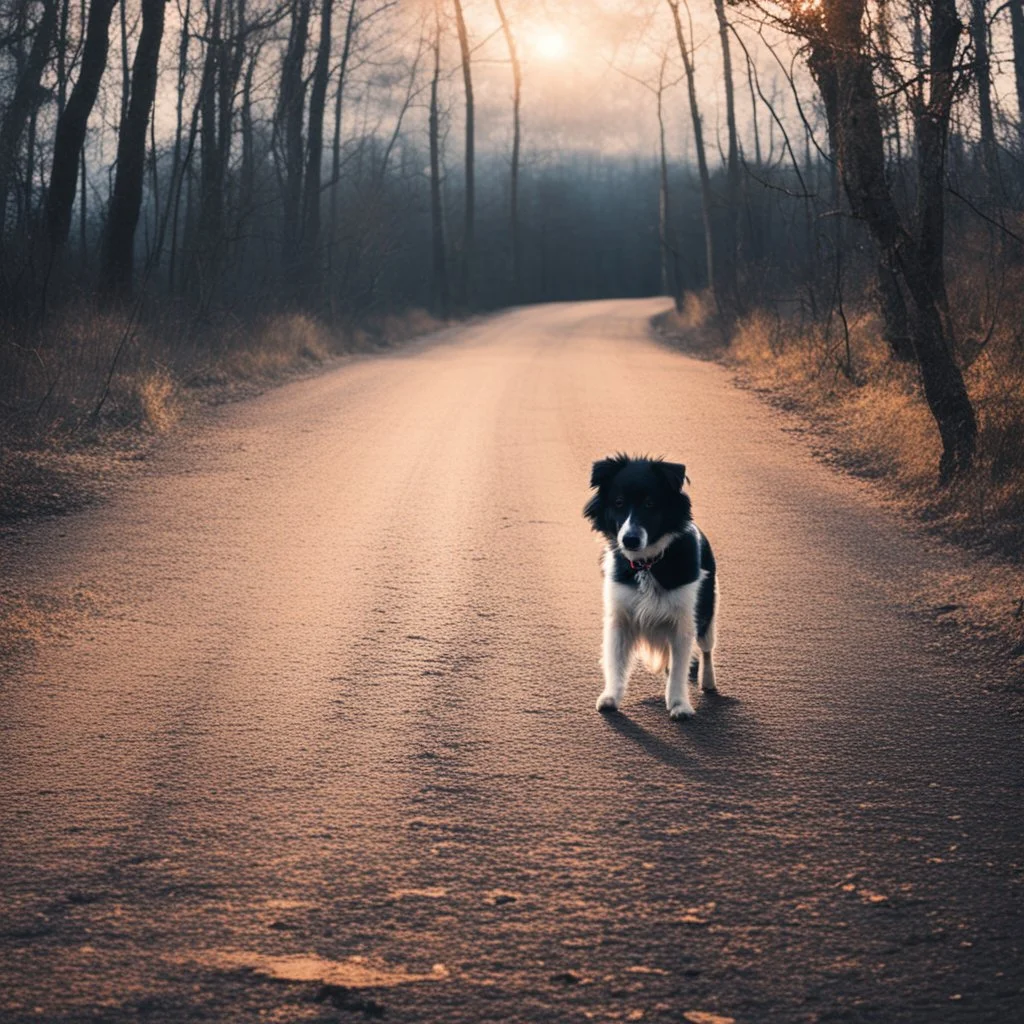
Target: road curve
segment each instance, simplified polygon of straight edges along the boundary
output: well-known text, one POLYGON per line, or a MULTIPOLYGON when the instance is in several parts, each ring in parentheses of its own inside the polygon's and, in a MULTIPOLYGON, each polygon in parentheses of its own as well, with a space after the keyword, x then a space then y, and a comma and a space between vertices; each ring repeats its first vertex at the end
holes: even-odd
POLYGON ((731 385, 723 369, 670 352, 648 338, 646 320, 664 304, 655 300, 532 307, 499 315, 385 357, 361 359, 214 414, 203 430, 181 433, 105 507, 33 527, 3 550, 7 580, 24 592, 86 595, 71 627, 5 674, 0 694, 0 1020, 329 1021, 372 1017, 421 1022, 734 1019, 737 1023, 1015 1021, 1024 1010, 1021 726, 984 690, 985 672, 909 609, 909 595, 942 558, 881 513, 864 488, 816 463, 771 410, 731 385), (669 721, 655 679, 637 674, 620 716, 596 715, 600 621, 598 544, 581 517, 591 459, 620 448, 665 454, 688 463, 696 516, 720 556, 719 698, 700 697, 692 723, 669 721))

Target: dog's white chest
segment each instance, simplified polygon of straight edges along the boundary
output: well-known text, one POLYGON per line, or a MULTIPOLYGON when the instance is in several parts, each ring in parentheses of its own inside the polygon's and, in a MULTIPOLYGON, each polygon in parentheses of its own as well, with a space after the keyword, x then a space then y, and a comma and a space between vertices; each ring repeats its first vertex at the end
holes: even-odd
POLYGON ((606 607, 618 617, 624 617, 633 621, 640 631, 655 631, 693 620, 699 581, 669 590, 662 587, 652 573, 647 571, 638 574, 636 587, 615 582, 612 575, 614 556, 608 555, 609 560, 605 567, 606 607))

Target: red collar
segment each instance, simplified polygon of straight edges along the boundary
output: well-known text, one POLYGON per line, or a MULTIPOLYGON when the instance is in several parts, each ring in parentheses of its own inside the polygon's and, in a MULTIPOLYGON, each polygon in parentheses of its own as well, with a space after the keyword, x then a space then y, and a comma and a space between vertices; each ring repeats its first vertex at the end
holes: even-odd
POLYGON ((664 551, 651 559, 645 559, 629 560, 630 567, 634 572, 647 571, 664 556, 664 551))

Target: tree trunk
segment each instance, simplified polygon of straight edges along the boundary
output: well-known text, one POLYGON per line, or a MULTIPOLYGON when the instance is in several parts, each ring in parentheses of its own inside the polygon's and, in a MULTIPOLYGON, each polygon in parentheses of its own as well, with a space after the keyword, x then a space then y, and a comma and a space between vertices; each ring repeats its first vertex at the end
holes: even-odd
POLYGON ((255 76, 259 61, 259 49, 249 56, 243 83, 240 114, 241 130, 241 165, 239 179, 239 206, 240 216, 244 217, 251 214, 255 193, 256 174, 255 131, 252 107, 252 96, 255 76))
POLYGON ((670 200, 668 184, 668 172, 663 107, 663 93, 662 84, 660 81, 656 95, 657 103, 656 109, 659 133, 659 221, 658 219, 660 283, 662 294, 674 296, 677 311, 681 311, 681 305, 672 283, 669 262, 670 253, 669 249, 668 228, 670 200))
POLYGON ((336 240, 338 221, 338 187, 340 178, 342 119, 345 83, 349 59, 357 25, 356 18, 357 0, 350 0, 338 77, 338 83, 335 96, 330 199, 330 243, 333 250, 336 240))
POLYGON ((897 273, 885 257, 880 255, 877 268, 879 303, 883 318, 883 336, 894 358, 903 362, 912 361, 914 357, 911 323, 897 273))
POLYGON ((1024 0, 1008 0, 1011 22, 1016 95, 1018 103, 1018 114, 1017 123, 1019 144, 1024 151, 1024 0))
POLYGON ((762 155, 758 119, 758 114, 753 75, 753 68, 752 63, 748 56, 747 63, 747 70, 748 84, 751 102, 751 121, 753 128, 755 151, 755 164, 759 169, 762 165, 762 155))
POLYGON ((521 244, 518 207, 519 187, 519 170, 521 139, 520 111, 521 105, 522 74, 514 36, 502 4, 501 0, 495 0, 496 6, 509 52, 513 78, 513 136, 510 177, 510 231, 512 246, 513 272, 513 296, 515 301, 522 301, 522 269, 521 244))
POLYGON ((158 240, 161 217, 160 212, 160 185, 158 171, 158 163, 155 116, 149 119, 149 131, 150 135, 149 150, 150 182, 153 231, 153 248, 149 248, 149 240, 148 223, 144 222, 147 229, 146 234, 147 241, 146 256, 147 265, 151 268, 157 266, 159 261, 159 252, 156 247, 158 240))
POLYGON ((29 117, 25 150, 26 158, 23 186, 23 222, 31 233, 31 226, 34 219, 33 201, 34 195, 34 180, 36 169, 36 154, 39 105, 35 104, 32 109, 29 117))
POLYGON ((29 120, 38 103, 42 76, 50 57, 58 19, 57 0, 45 0, 41 16, 36 26, 33 41, 27 58, 15 85, 13 94, 0 121, 0 234, 3 233, 8 195, 16 175, 22 139, 29 120))
POLYGON ((284 225, 283 229, 285 274, 291 285, 292 294, 297 290, 300 267, 302 187, 304 148, 303 141, 303 122, 305 103, 305 83, 303 68, 307 46, 310 11, 310 0, 293 0, 291 28, 282 67, 277 129, 283 136, 284 170, 284 225))
POLYGON ((147 128, 156 91, 159 55, 164 26, 165 0, 142 0, 142 28, 133 64, 129 105, 119 131, 115 180, 110 203, 102 269, 101 288, 109 295, 129 296, 132 289, 134 238, 142 200, 147 128))
POLYGON ((450 313, 450 302, 442 196, 440 145, 440 120, 439 99, 441 31, 440 23, 439 0, 435 0, 435 35, 433 43, 434 65, 430 95, 429 130, 433 283, 434 297, 443 320, 447 320, 450 313))
POLYGON ((127 0, 120 0, 119 20, 120 24, 120 51, 122 79, 120 97, 120 110, 119 123, 123 123, 127 114, 131 83, 131 74, 129 58, 128 32, 127 21, 127 0))
MULTIPOLYGON (((926 279, 928 295, 940 315, 946 317, 948 308, 944 268, 945 216, 945 169, 948 144, 949 123, 956 90, 956 72, 954 66, 962 26, 957 13, 956 0, 931 0, 930 84, 928 101, 916 111, 915 126, 919 156, 917 182, 917 255, 926 279)), ((945 346, 953 354, 952 334, 948 333, 945 346)))
POLYGON ((68 58, 71 54, 68 33, 68 26, 70 15, 70 0, 59 0, 59 14, 55 47, 57 59, 57 113, 58 121, 63 115, 67 100, 68 70, 68 58))
POLYGON ((982 159, 990 196, 998 189, 998 153, 995 134, 992 96, 991 67, 989 53, 988 13, 986 0, 971 0, 971 33, 975 54, 975 76, 978 98, 982 159))
POLYGON ((323 152, 323 131, 332 42, 331 27, 334 0, 322 0, 320 35, 310 94, 306 173, 305 178, 304 220, 305 224, 303 241, 307 265, 306 288, 311 297, 319 292, 321 262, 319 252, 322 168, 323 152))
POLYGON ((694 67, 691 54, 681 22, 678 0, 666 0, 673 16, 677 40, 684 66, 687 82, 689 103, 700 182, 702 214, 705 244, 705 258, 707 270, 707 285, 720 311, 722 307, 717 288, 714 263, 713 198, 704 146, 702 124, 697 98, 694 67))
POLYGON ((87 188, 87 169, 85 152, 83 147, 80 160, 80 204, 79 215, 80 249, 81 262, 83 269, 88 265, 88 237, 87 233, 88 217, 87 188))
POLYGON ((216 277, 217 251, 223 237, 223 208, 225 169, 221 154, 218 124, 219 105, 218 101, 219 79, 224 75, 223 0, 213 0, 212 6, 206 4, 208 12, 204 34, 206 47, 197 103, 200 128, 200 213, 196 256, 185 274, 189 292, 199 292, 199 302, 203 305, 216 277))
POLYGON ((475 237, 475 130, 474 99, 471 66, 471 55, 466 25, 463 14, 462 0, 453 0, 455 10, 457 31, 460 47, 465 97, 465 207, 461 270, 461 303, 468 308, 472 303, 472 283, 475 237))
POLYGON ((730 29, 725 10, 725 0, 714 0, 722 52, 728 138, 727 162, 728 246, 724 268, 724 286, 733 310, 740 311, 742 303, 738 283, 740 252, 740 238, 742 221, 741 184, 731 54, 729 38, 730 29))
POLYGON ((56 251, 63 247, 69 235, 82 151, 87 131, 88 121, 97 98, 108 55, 110 19, 117 0, 91 0, 79 75, 56 127, 51 176, 47 199, 47 225, 51 250, 56 251))
POLYGON ((188 141, 178 174, 171 215, 171 238, 169 258, 169 290, 174 294, 176 280, 180 280, 182 293, 189 279, 189 271, 195 269, 190 263, 179 275, 176 270, 179 250, 187 251, 183 242, 179 247, 179 236, 183 239, 190 237, 194 223, 192 201, 194 178, 192 163, 196 140, 199 134, 200 103, 197 101, 192 110, 188 141), (184 188, 186 198, 184 219, 180 214, 182 193, 184 188))
POLYGON ((662 293, 672 296, 677 313, 683 309, 683 291, 679 252, 672 231, 669 177, 663 101, 664 93, 664 79, 667 57, 663 55, 656 92, 656 109, 659 134, 659 236, 661 280, 662 293))
MULTIPOLYGON (((178 57, 177 92, 175 112, 175 126, 171 168, 169 178, 167 200, 158 230, 155 266, 160 264, 168 225, 172 212, 176 214, 177 203, 176 195, 180 193, 180 184, 185 84, 187 76, 191 2, 186 0, 179 39, 178 57)), ((172 244, 168 282, 168 288, 173 294, 174 270, 174 245, 172 244)))
POLYGON ((886 176, 883 135, 871 58, 862 27, 865 0, 856 0, 826 9, 822 31, 807 32, 810 49, 808 65, 821 91, 833 147, 853 214, 865 221, 883 256, 898 269, 914 307, 913 345, 927 402, 936 421, 943 447, 938 476, 942 484, 968 472, 973 461, 977 430, 975 416, 954 351, 950 326, 944 314, 945 298, 942 240, 944 211, 944 162, 954 83, 954 63, 960 26, 954 0, 931 0, 930 90, 927 104, 920 103, 916 123, 919 158, 917 229, 913 237, 903 224, 886 176))

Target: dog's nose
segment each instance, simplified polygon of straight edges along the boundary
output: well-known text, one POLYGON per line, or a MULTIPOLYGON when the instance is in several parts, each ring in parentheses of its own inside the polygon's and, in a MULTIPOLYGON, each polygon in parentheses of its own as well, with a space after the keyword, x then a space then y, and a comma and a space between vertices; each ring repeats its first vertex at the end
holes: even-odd
POLYGON ((628 534, 622 537, 622 546, 628 550, 634 551, 640 548, 640 539, 639 535, 633 534, 628 534))

